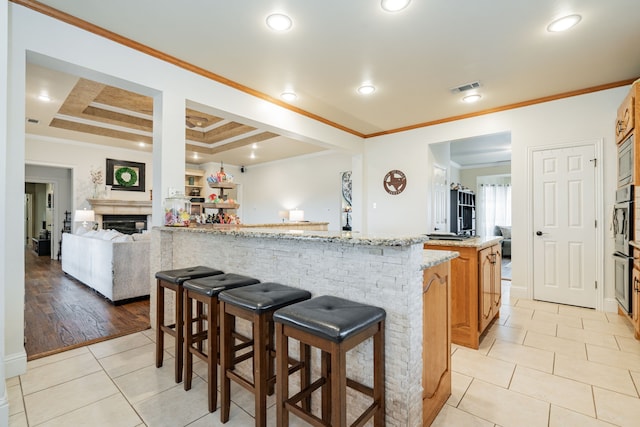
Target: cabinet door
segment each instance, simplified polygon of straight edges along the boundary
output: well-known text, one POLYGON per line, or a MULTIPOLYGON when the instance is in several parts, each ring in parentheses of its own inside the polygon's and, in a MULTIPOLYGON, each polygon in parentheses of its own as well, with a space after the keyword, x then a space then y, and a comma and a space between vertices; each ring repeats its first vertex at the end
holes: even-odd
POLYGON ((451 317, 450 312, 451 306, 450 283, 450 263, 446 262, 424 271, 423 276, 423 411, 423 425, 430 425, 446 401, 451 392, 451 317))
POLYGON ((494 262, 493 264, 494 255, 492 251, 492 247, 488 247, 478 252, 479 266, 479 289, 480 293, 479 304, 479 323, 478 332, 481 332, 485 329, 492 319, 494 314, 493 309, 493 297, 494 267, 494 262))
POLYGON ((632 322, 634 326, 636 339, 640 339, 640 250, 636 249, 634 251, 634 264, 632 272, 632 294, 631 298, 632 310, 632 322))
POLYGON ((632 88, 618 109, 617 114, 615 128, 616 140, 617 144, 622 142, 635 126, 634 119, 634 90, 632 88))
POLYGON ((497 244, 492 247, 493 258, 493 279, 492 300, 493 314, 494 316, 499 313, 501 302, 501 259, 502 261, 501 245, 497 244))

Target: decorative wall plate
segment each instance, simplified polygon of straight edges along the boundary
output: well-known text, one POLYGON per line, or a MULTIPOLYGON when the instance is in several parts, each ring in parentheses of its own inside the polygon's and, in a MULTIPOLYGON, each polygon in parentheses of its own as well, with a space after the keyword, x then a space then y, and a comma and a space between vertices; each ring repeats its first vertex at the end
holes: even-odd
POLYGON ((352 204, 352 181, 351 177, 352 171, 342 172, 342 194, 345 200, 350 207, 352 204))
POLYGON ((394 195, 400 194, 405 189, 407 184, 407 180, 405 175, 402 171, 398 170, 390 170, 385 176, 383 180, 383 187, 389 194, 394 195))

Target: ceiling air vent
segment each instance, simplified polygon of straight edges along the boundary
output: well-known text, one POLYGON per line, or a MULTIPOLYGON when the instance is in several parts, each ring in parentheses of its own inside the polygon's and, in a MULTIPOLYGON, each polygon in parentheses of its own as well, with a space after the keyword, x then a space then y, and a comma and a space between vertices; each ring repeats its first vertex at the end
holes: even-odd
POLYGON ((39 122, 39 120, 31 118, 27 118, 27 123, 34 124, 38 124, 39 122))
POLYGON ((472 82, 461 85, 450 89, 451 93, 455 94, 464 92, 470 90, 475 89, 480 87, 480 82, 478 81, 474 81, 476 82, 472 82))

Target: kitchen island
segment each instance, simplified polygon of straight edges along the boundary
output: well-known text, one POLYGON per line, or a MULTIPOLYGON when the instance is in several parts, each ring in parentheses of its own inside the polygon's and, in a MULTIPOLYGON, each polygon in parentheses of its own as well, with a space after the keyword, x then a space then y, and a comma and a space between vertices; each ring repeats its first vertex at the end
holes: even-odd
POLYGON ((451 287, 452 291, 452 343, 478 349, 480 336, 494 319, 499 317, 499 311, 501 303, 501 262, 502 256, 500 242, 504 239, 500 236, 489 236, 487 237, 477 237, 460 240, 429 240, 424 245, 424 249, 440 249, 460 252, 458 257, 452 261, 451 287))
MULTIPOLYGON (((346 232, 287 230, 264 228, 203 228, 157 227, 152 230, 151 272, 202 265, 254 277, 264 282, 272 281, 308 290, 315 296, 332 295, 384 308, 387 314, 385 335, 386 403, 386 423, 390 426, 408 426, 429 425, 450 393, 451 382, 450 378, 449 291, 449 261, 458 255, 454 251, 424 251, 423 246, 427 236, 380 236, 346 232)), ((351 351, 348 358, 347 372, 350 378, 371 385, 372 363, 371 342, 366 342, 351 351)), ((155 325, 155 282, 151 276, 151 324, 155 325)), ((349 402, 355 414, 364 400, 358 396, 349 402)), ((166 316, 172 317, 172 301, 168 299, 166 316)))

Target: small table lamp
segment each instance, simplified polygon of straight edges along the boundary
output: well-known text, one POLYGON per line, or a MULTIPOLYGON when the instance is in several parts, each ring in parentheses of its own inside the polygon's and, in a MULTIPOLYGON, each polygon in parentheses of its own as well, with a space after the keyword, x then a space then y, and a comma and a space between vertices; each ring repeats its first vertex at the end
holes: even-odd
POLYGON ((94 222, 95 220, 95 212, 92 210, 87 210, 86 208, 82 210, 76 210, 75 213, 75 222, 82 222, 82 226, 86 229, 88 229, 89 222, 94 222))

